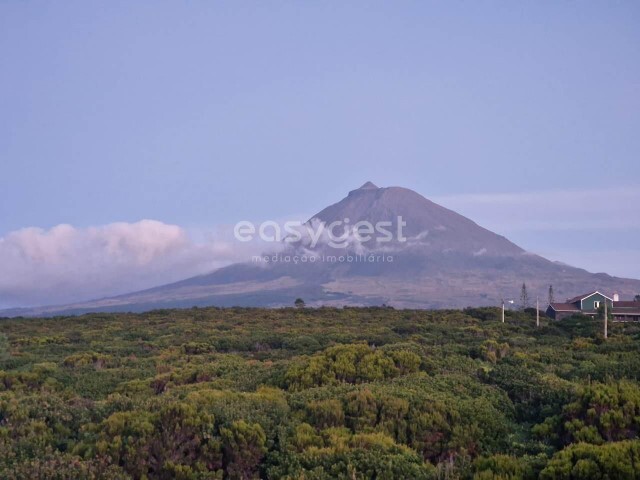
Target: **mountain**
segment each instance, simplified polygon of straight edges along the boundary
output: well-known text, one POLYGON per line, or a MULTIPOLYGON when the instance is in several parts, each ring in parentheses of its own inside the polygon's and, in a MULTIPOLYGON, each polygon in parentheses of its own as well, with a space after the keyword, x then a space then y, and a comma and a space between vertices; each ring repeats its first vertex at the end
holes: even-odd
POLYGON ((340 201, 320 211, 303 225, 298 236, 292 234, 277 256, 268 255, 266 259, 230 265, 208 274, 134 293, 70 305, 4 311, 0 315, 47 315, 103 311, 143 311, 148 309, 215 305, 222 306, 290 306, 297 297, 303 297, 308 305, 387 305, 411 308, 434 308, 496 305, 504 298, 519 301, 520 289, 524 281, 534 302, 537 295, 546 306, 548 286, 553 284, 557 300, 596 289, 630 298, 640 291, 640 280, 618 278, 557 263, 527 252, 504 237, 487 230, 465 217, 432 202, 412 190, 399 187, 380 188, 369 181, 340 201))
POLYGON ((479 226, 467 218, 430 201, 412 190, 399 187, 379 188, 370 182, 366 182, 361 188, 349 192, 348 196, 339 202, 324 209, 313 217, 327 224, 349 218, 351 225, 357 221, 366 221, 372 224, 390 220, 395 227, 400 216, 407 225, 403 230, 408 239, 407 244, 412 246, 419 243, 421 255, 438 253, 449 250, 458 252, 495 255, 499 256, 523 254, 524 250, 503 237, 479 226))

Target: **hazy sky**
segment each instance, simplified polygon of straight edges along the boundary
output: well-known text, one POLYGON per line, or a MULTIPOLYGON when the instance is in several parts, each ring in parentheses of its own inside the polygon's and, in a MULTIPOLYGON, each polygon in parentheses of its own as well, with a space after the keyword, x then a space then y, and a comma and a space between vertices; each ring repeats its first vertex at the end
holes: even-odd
POLYGON ((74 278, 81 278, 85 289, 74 295, 110 294, 204 271, 239 256, 228 243, 209 244, 211 230, 245 219, 263 219, 315 213, 366 181, 409 187, 511 238, 528 250, 590 270, 640 278, 640 2, 625 2, 116 2, 4 2, 0 7, 0 306, 73 299, 74 278), (47 286, 48 295, 29 293, 37 279, 47 286), (125 276, 140 276, 138 283, 117 283, 125 276))

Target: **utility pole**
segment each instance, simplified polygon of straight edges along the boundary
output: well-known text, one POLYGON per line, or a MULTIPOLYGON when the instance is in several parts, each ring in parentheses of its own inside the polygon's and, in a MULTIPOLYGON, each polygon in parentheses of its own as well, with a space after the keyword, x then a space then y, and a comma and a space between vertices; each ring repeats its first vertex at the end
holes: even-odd
POLYGON ((536 327, 539 327, 540 325, 539 306, 539 297, 537 297, 536 302, 536 327))
POLYGON ((604 339, 608 339, 608 306, 606 297, 605 296, 604 311, 604 339))
POLYGON ((503 298, 502 301, 502 315, 501 317, 502 323, 505 323, 505 302, 503 298))

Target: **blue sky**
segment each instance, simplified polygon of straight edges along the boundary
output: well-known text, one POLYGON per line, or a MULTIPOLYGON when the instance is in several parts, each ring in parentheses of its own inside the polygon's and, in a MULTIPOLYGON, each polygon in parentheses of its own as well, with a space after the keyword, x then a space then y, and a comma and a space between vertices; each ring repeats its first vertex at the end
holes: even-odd
MULTIPOLYGON (((16 252, 29 242, 30 258, 50 260, 60 241, 82 243, 90 256, 97 256, 88 237, 113 232, 112 224, 127 225, 126 239, 144 218, 179 227, 192 237, 244 219, 261 219, 314 213, 369 179, 382 186, 403 185, 458 211, 535 252, 591 270, 640 278, 640 181, 640 4, 633 2, 33 2, 8 1, 0 4, 0 254, 17 265, 16 252), (74 234, 67 230, 50 230, 61 223, 72 226, 74 234)), ((33 297, 11 283, 16 274, 6 267, 4 285, 0 277, 0 305, 57 300, 56 295, 33 297)), ((199 252, 184 269, 166 266, 174 275, 191 274, 237 258, 224 246, 215 251, 221 256, 203 264, 199 252)), ((111 292, 174 278, 155 273, 134 284, 77 293, 82 295, 111 292)), ((33 263, 16 266, 25 283, 40 270, 33 263)), ((53 283, 65 276, 51 266, 53 283)))

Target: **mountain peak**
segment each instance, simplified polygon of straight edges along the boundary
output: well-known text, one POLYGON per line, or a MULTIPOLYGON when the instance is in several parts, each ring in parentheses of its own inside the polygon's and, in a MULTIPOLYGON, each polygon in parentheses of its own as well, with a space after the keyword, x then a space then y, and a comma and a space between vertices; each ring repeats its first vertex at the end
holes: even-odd
POLYGON ((364 190, 376 189, 380 188, 378 187, 370 181, 368 181, 362 185, 358 190, 364 190))
MULTIPOLYGON (((385 223, 397 226, 401 218, 404 223, 404 235, 409 238, 408 242, 399 243, 394 246, 412 249, 419 249, 422 256, 433 254, 440 255, 444 252, 455 252, 462 255, 489 256, 512 256, 519 257, 524 252, 521 248, 504 238, 478 225, 466 217, 430 201, 414 191, 403 187, 393 187, 379 188, 370 181, 358 189, 351 191, 348 196, 324 209, 312 217, 328 225, 335 224, 348 219, 351 225, 364 221, 374 225, 385 223)), ((373 239, 366 246, 373 249, 379 247, 373 239)))
POLYGON ((367 182, 357 189, 353 190, 349 192, 349 195, 365 192, 369 192, 377 190, 380 190, 380 188, 370 181, 367 181, 367 182))

